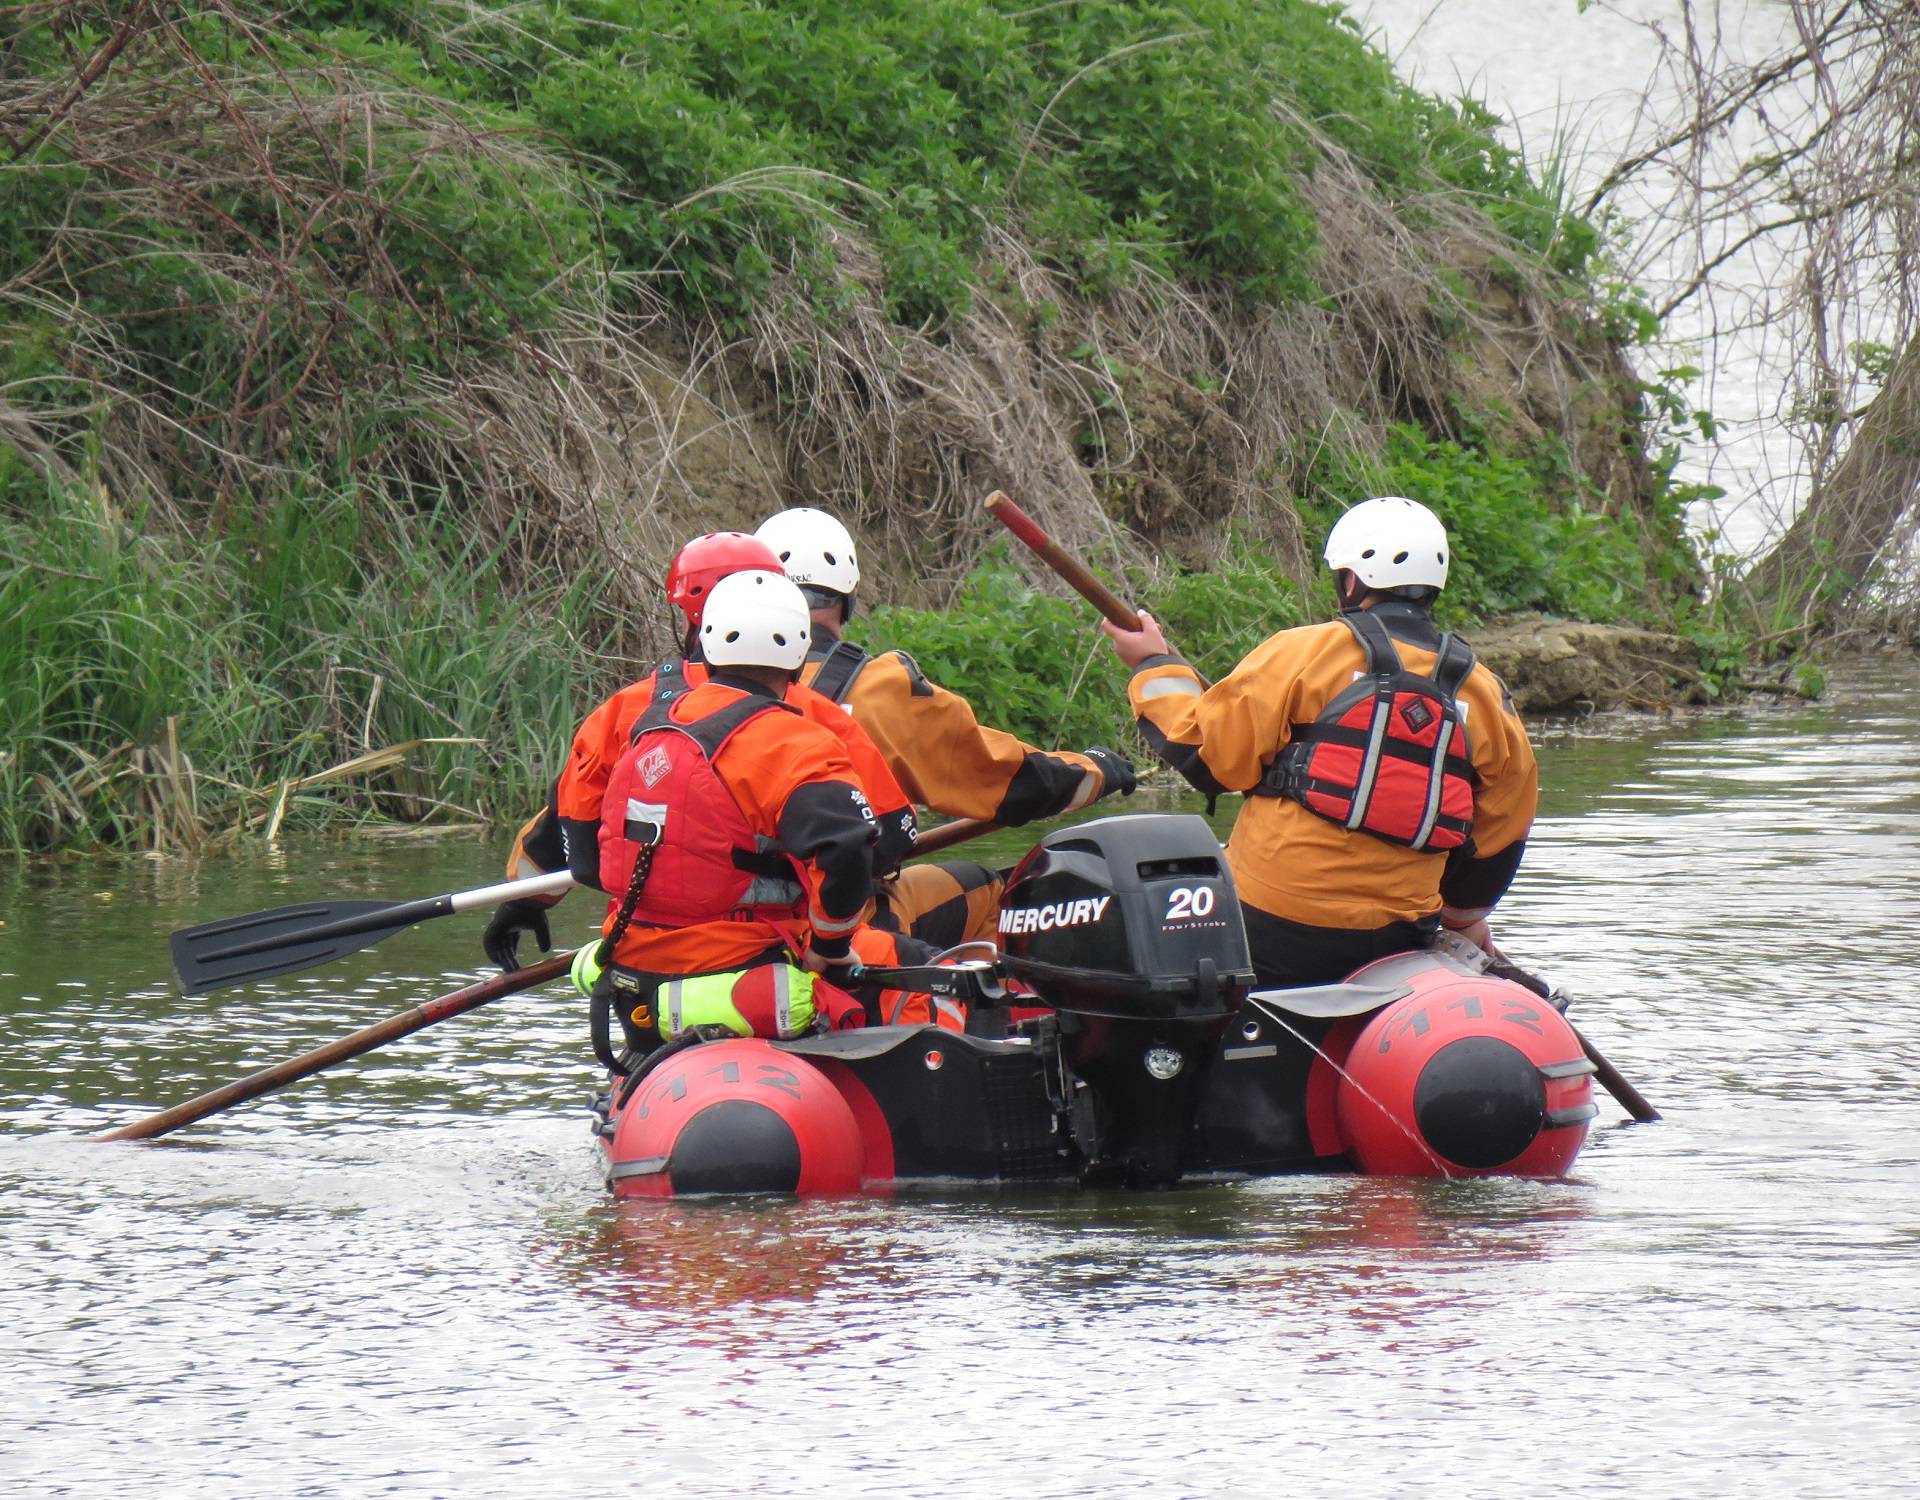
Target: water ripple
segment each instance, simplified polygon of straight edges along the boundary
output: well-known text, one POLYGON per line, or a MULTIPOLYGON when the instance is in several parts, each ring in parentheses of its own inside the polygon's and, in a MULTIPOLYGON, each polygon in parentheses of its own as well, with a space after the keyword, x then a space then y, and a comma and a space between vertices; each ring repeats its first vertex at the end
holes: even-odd
POLYGON ((1400 1495, 1832 1493, 1920 1494, 1908 1451, 1919 1332, 1920 1032, 1908 1002, 1920 989, 1920 673, 1905 671, 1810 710, 1593 727, 1543 740, 1548 805, 1499 931, 1508 949, 1576 994, 1573 1019, 1668 1115, 1660 1127, 1634 1127, 1609 1103, 1569 1181, 1432 1184, 1333 1177, 1279 1179, 1146 1196, 931 1190, 836 1203, 613 1204, 584 1115, 593 1076, 581 1002, 559 991, 508 998, 158 1143, 104 1146, 84 1137, 453 990, 479 974, 474 927, 434 923, 332 969, 193 1000, 165 982, 168 929, 321 891, 419 894, 490 878, 492 852, 316 846, 298 861, 131 862, 21 880, 8 898, 0 1060, 0 1376, 10 1394, 0 1464, 21 1494, 517 1496, 637 1483, 683 1495, 1400 1495))

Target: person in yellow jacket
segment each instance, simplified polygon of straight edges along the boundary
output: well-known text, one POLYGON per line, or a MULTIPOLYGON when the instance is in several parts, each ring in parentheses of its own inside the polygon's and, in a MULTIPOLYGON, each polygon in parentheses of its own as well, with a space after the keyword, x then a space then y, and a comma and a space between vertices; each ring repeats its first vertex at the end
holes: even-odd
POLYGON ((1458 637, 1437 631, 1428 611, 1447 578, 1450 548, 1443 525, 1428 508, 1401 496, 1356 504, 1331 529, 1323 556, 1335 575, 1342 612, 1337 620, 1278 632, 1210 687, 1170 648, 1153 617, 1143 613, 1136 632, 1102 624, 1131 675, 1129 698, 1148 745, 1200 791, 1247 793, 1227 848, 1260 983, 1277 987, 1329 983, 1388 953, 1425 946, 1441 925, 1488 945, 1487 916, 1515 877, 1538 800, 1537 766, 1529 738, 1502 684, 1458 637))
MULTIPOLYGON (((810 604, 813 636, 801 683, 842 704, 875 743, 903 791, 916 805, 953 817, 982 819, 1009 826, 1056 817, 1135 786, 1134 767, 1112 750, 1097 745, 1080 752, 1039 750, 1011 734, 983 725, 966 699, 932 682, 905 651, 870 652, 843 638, 860 580, 856 543, 843 524, 817 507, 795 507, 768 518, 753 534, 770 546, 810 604)), ((1002 879, 984 866, 957 861, 909 866, 877 890, 876 924, 892 927, 943 948, 964 939, 992 937, 1002 879)))

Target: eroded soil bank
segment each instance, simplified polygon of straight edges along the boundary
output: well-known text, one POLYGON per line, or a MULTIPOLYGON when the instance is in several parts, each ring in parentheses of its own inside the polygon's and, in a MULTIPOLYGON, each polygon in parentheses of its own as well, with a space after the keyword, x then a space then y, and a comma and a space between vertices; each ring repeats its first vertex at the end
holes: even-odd
POLYGON ((1525 714, 1575 714, 1623 708, 1657 708, 1711 701, 1697 649, 1677 636, 1638 627, 1557 620, 1536 614, 1488 623, 1469 635, 1480 658, 1504 681, 1518 708, 1525 714))

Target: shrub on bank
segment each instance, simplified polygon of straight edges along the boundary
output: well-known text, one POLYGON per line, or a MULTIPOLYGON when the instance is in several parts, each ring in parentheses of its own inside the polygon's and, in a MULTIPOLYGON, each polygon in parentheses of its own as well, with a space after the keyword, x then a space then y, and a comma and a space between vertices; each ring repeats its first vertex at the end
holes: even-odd
MULTIPOLYGON (((1217 676, 1265 633, 1313 614, 1282 558, 1225 531, 1280 535, 1264 513, 1345 501, 1385 485, 1428 498, 1459 527, 1475 568, 1457 606, 1630 615, 1673 581, 1626 544, 1636 524, 1540 457, 1475 439, 1442 399, 1486 278, 1573 364, 1597 245, 1493 138, 1487 116, 1410 90, 1337 7, 1292 0, 997 6, 984 0, 611 0, 447 8, 430 0, 300 0, 269 20, 232 8, 45 0, 1 21, 11 79, 0 108, 0 496, 0 686, 17 735, 0 754, 0 845, 190 842, 208 832, 326 814, 510 815, 535 801, 575 719, 646 647, 660 566, 683 537, 783 494, 831 504, 861 526, 881 597, 975 545, 953 498, 1016 475, 1155 574, 1131 579, 1201 668, 1217 676), (711 497, 691 452, 714 429, 739 429, 775 459, 711 497), (405 773, 365 791, 295 784, 381 747, 418 741, 405 773), (1290 444, 1360 409, 1367 440, 1285 469, 1290 444)), ((1004 562, 989 562, 949 616, 901 606, 866 622, 1000 722, 1044 743, 1117 739, 1126 729, 1116 670, 1079 605, 1028 589, 1004 562)))

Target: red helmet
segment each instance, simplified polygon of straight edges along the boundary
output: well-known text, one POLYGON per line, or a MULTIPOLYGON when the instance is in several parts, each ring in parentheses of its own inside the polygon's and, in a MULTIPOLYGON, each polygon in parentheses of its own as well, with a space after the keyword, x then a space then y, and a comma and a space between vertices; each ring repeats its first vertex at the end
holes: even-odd
POLYGON ((689 627, 699 628, 705 605, 715 583, 735 573, 755 571, 784 572, 778 557, 769 545, 743 532, 731 531, 702 535, 688 542, 673 560, 666 578, 667 599, 685 614, 689 627))

